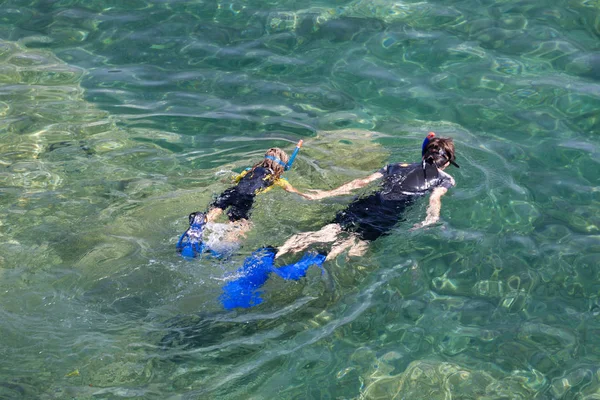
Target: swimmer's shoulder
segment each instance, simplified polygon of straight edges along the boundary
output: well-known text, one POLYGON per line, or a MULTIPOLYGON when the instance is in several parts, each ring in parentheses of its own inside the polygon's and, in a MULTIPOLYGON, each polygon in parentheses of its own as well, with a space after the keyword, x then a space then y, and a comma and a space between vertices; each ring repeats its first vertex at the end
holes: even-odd
POLYGON ((239 183, 248 173, 251 169, 252 168, 246 168, 240 173, 234 176, 233 177, 232 179, 234 183, 239 183))
POLYGON ((393 174, 403 173, 409 170, 414 169, 422 164, 418 163, 413 163, 400 162, 396 163, 391 163, 386 165, 378 171, 384 175, 393 174))
POLYGON ((438 170, 441 182, 442 182, 442 186, 446 187, 448 189, 451 187, 457 186, 454 178, 449 174, 444 171, 440 170, 438 170))

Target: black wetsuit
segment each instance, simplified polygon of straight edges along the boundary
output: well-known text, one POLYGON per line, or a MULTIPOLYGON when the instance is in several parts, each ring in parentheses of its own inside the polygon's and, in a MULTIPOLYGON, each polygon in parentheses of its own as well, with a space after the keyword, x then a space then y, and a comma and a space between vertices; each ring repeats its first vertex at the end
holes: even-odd
POLYGON ((223 209, 230 207, 227 213, 229 220, 233 222, 242 219, 248 219, 250 211, 254 201, 255 196, 260 192, 265 190, 277 182, 269 177, 273 175, 273 171, 267 168, 261 167, 257 167, 252 171, 248 171, 239 181, 237 185, 226 190, 213 202, 211 206, 223 209))
POLYGON ((379 172, 383 174, 382 188, 369 196, 357 199, 346 208, 337 214, 334 223, 341 225, 344 230, 357 233, 361 239, 371 241, 387 233, 401 220, 403 211, 418 198, 423 196, 435 187, 443 187, 448 188, 452 187, 452 178, 447 174, 437 169, 434 165, 428 164, 424 169, 422 163, 408 164, 397 163, 385 166, 379 172))

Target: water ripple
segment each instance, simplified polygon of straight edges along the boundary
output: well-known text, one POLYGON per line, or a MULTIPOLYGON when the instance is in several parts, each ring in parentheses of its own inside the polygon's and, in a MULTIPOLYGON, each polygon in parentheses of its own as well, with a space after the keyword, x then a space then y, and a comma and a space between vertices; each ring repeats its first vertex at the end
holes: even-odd
POLYGON ((598 390, 598 277, 594 267, 599 263, 598 164, 599 95, 598 8, 594 0, 560 3, 455 1, 447 3, 347 0, 334 2, 282 1, 271 4, 234 1, 177 1, 133 0, 118 4, 104 1, 8 2, 3 3, 0 31, 0 306, 3 362, 0 368, 0 397, 49 399, 101 397, 196 398, 427 398, 442 393, 447 397, 532 398, 593 398, 598 390), (328 189, 376 170, 389 161, 417 161, 423 135, 430 130, 455 139, 460 170, 452 170, 458 184, 444 198, 440 225, 406 233, 425 214, 425 203, 412 208, 392 234, 374 242, 367 257, 326 263, 327 276, 315 270, 299 283, 273 279, 264 287, 265 304, 255 309, 224 312, 217 301, 224 276, 236 270, 252 247, 280 244, 290 234, 315 229, 329 221, 352 197, 310 202, 276 190, 258 199, 253 216, 255 228, 237 255, 225 261, 181 260, 172 250, 190 211, 202 209, 230 183, 228 177, 253 163, 270 146, 291 149, 300 138, 306 143, 288 179, 300 189, 328 189))

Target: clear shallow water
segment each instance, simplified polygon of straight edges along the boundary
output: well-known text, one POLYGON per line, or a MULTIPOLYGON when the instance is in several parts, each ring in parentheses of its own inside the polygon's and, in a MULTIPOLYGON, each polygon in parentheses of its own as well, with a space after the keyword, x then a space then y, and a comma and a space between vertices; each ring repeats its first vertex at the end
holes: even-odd
POLYGON ((598 269, 600 262, 599 153, 597 137, 600 124, 600 4, 591 1, 406 3, 381 1, 277 2, 211 2, 5 1, 0 4, 0 362, 0 398, 84 399, 323 398, 485 398, 594 399, 600 396, 598 269), (280 245, 288 235, 325 224, 351 197, 313 203, 276 191, 259 198, 254 213, 255 226, 240 254, 228 261, 183 262, 172 250, 190 211, 201 209, 225 186, 230 171, 244 168, 270 146, 292 147, 300 137, 306 144, 289 179, 300 188, 328 188, 376 169, 388 161, 417 159, 422 136, 430 130, 455 138, 461 170, 452 171, 458 186, 443 200, 443 225, 419 232, 404 232, 423 215, 424 205, 412 210, 394 234, 375 242, 366 257, 327 263, 325 276, 314 270, 299 284, 271 279, 265 288, 265 305, 227 314, 216 301, 224 273, 235 270, 245 255, 260 244, 280 245))

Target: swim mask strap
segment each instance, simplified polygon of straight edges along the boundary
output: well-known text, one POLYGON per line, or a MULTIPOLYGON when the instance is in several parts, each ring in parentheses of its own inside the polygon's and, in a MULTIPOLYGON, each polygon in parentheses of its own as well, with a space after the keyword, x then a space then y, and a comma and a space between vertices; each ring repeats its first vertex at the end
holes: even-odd
POLYGON ((263 158, 271 160, 275 162, 281 166, 285 169, 287 166, 287 164, 283 162, 283 161, 276 157, 269 155, 265 155, 265 157, 263 158))
POLYGON ((265 155, 264 159, 268 159, 271 160, 275 162, 284 168, 284 171, 288 171, 292 166, 297 155, 298 155, 299 151, 302 146, 304 140, 300 140, 297 144, 297 145, 288 162, 286 163, 285 163, 280 159, 274 156, 270 155, 265 155))
POLYGON ((455 161, 451 160, 449 160, 450 164, 456 167, 456 168, 460 168, 460 167, 455 161))

